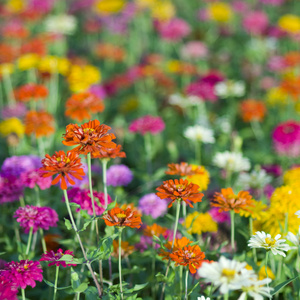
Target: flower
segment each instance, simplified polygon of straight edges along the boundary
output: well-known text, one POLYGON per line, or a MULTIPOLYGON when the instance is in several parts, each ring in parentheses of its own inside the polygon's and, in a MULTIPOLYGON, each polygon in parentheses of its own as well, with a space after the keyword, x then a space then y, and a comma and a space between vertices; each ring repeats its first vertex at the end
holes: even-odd
POLYGON ((235 172, 246 171, 250 169, 250 163, 248 159, 243 157, 241 153, 239 153, 226 151, 224 152, 217 152, 213 159, 213 164, 220 168, 224 169, 229 172, 235 172))
POLYGON ((125 186, 129 184, 133 179, 133 174, 131 170, 125 165, 112 165, 107 171, 107 185, 118 186, 125 186))
POLYGON ((196 106, 200 104, 202 100, 202 99, 197 96, 192 96, 194 95, 189 96, 185 96, 178 94, 172 94, 169 98, 169 102, 171 105, 175 105, 180 107, 181 108, 186 108, 192 106, 196 106))
POLYGON ((0 134, 5 137, 6 137, 12 134, 16 134, 18 137, 22 137, 23 136, 25 132, 25 128, 23 122, 22 124, 21 120, 15 117, 13 117, 8 119, 7 119, 0 122, 0 134))
POLYGON ((240 173, 236 183, 236 185, 242 188, 242 189, 249 190, 250 188, 255 189, 261 189, 271 182, 272 177, 266 174, 268 173, 263 169, 259 170, 254 170, 250 173, 240 173))
POLYGON ((195 170, 196 174, 191 175, 187 175, 186 179, 190 182, 199 186, 199 191, 202 191, 207 190, 209 182, 210 182, 210 176, 207 170, 202 166, 192 165, 192 170, 195 170))
POLYGON ((89 119, 93 116, 91 115, 97 113, 104 111, 104 106, 103 101, 92 93, 90 92, 80 92, 82 93, 75 94, 70 97, 67 101, 65 105, 66 107, 65 115, 75 120, 80 122, 84 120, 85 119, 89 119))
POLYGON ((191 165, 185 162, 181 162, 180 164, 176 164, 174 163, 168 164, 168 170, 164 172, 170 175, 177 175, 182 177, 186 176, 190 176, 203 173, 202 172, 201 169, 203 167, 199 166, 191 165))
POLYGON ((123 9, 125 5, 125 1, 123 0, 97 0, 94 4, 94 9, 98 14, 103 15, 109 15, 118 13, 123 9))
POLYGON ((69 124, 66 128, 66 133, 63 137, 64 139, 63 144, 67 146, 78 146, 70 151, 85 155, 91 153, 92 158, 100 155, 103 150, 114 148, 117 146, 111 139, 115 139, 115 135, 107 132, 112 128, 104 124, 100 124, 99 120, 95 120, 82 124, 84 125, 79 126, 76 124, 69 124))
POLYGON ((168 207, 171 207, 174 201, 178 200, 179 201, 183 201, 191 207, 193 207, 194 206, 190 203, 192 202, 194 203, 201 202, 204 195, 198 191, 199 187, 198 185, 191 183, 190 184, 187 180, 179 179, 180 180, 176 179, 174 181, 172 180, 164 181, 163 184, 156 189, 158 191, 156 194, 159 198, 163 199, 170 198, 171 202, 169 203, 168 207))
POLYGON ((214 221, 218 223, 222 223, 227 222, 225 223, 230 224, 230 216, 227 212, 223 211, 221 213, 217 207, 212 207, 208 212, 212 217, 214 221))
POLYGON ((160 235, 164 235, 166 233, 167 229, 166 227, 162 227, 155 223, 150 226, 147 226, 144 230, 143 232, 145 236, 152 237, 155 235, 155 236, 159 237, 160 235))
POLYGON ((208 7, 208 11, 209 17, 213 20, 221 23, 225 23, 229 21, 232 17, 232 12, 231 8, 227 3, 219 1, 211 3, 208 7))
POLYGON ((49 266, 56 265, 57 267, 61 266, 65 268, 65 267, 70 266, 76 266, 76 264, 70 263, 69 264, 69 259, 67 264, 64 260, 59 260, 65 255, 69 255, 74 256, 73 251, 67 250, 64 253, 62 249, 58 249, 56 253, 52 250, 48 251, 42 255, 41 259, 38 261, 49 261, 51 262, 47 265, 49 266))
POLYGON ((245 93, 245 83, 242 81, 238 81, 229 80, 221 82, 220 82, 216 84, 214 88, 215 90, 215 94, 220 97, 222 98, 239 97, 243 96, 245 93))
MULTIPOLYGON (((134 252, 135 247, 129 245, 129 242, 121 241, 121 257, 123 258, 127 257, 134 252)), ((113 249, 112 256, 116 258, 120 257, 119 256, 119 241, 117 240, 113 240, 113 249)))
POLYGON ((205 296, 204 296, 197 297, 197 300, 211 300, 210 297, 208 297, 206 298, 205 296))
POLYGON ((196 141, 204 143, 213 143, 215 142, 215 138, 213 136, 213 130, 204 127, 199 125, 194 125, 196 126, 191 126, 187 128, 184 132, 184 135, 186 138, 196 142, 196 141))
POLYGON ((48 95, 48 89, 43 85, 41 85, 33 83, 29 83, 22 86, 15 90, 14 94, 16 99, 23 102, 36 101, 46 98, 48 95))
POLYGON ((209 232, 217 232, 218 228, 218 227, 217 223, 213 220, 212 216, 208 213, 200 213, 196 211, 194 213, 188 214, 184 222, 184 225, 187 229, 188 233, 201 235, 202 233, 209 232))
POLYGON ((0 174, 0 204, 6 203, 9 202, 13 202, 19 200, 19 198, 23 196, 24 187, 21 181, 16 176, 9 173, 3 174, 4 173, 0 174))
POLYGON ((263 119, 266 113, 266 107, 264 103, 264 102, 258 100, 252 99, 248 99, 243 101, 242 101, 240 105, 240 111, 243 121, 246 122, 257 121, 261 122, 263 119))
POLYGON ((180 52, 183 58, 188 59, 203 59, 207 57, 208 55, 208 50, 207 46, 203 43, 199 41, 189 41, 189 42, 185 44, 181 47, 180 52))
POLYGON ((261 231, 261 232, 257 231, 256 234, 251 237, 249 241, 248 246, 252 248, 263 248, 267 250, 265 251, 272 251, 273 254, 276 255, 278 254, 283 256, 284 257, 287 255, 283 252, 290 250, 290 246, 289 245, 285 243, 286 239, 280 239, 281 235, 277 234, 274 238, 269 234, 264 233, 266 232, 261 231))
POLYGON ((285 185, 299 184, 300 182, 300 167, 296 167, 289 170, 284 173, 283 180, 285 185))
POLYGON ((50 188, 51 184, 51 178, 43 177, 42 177, 40 171, 39 173, 39 169, 34 169, 36 170, 30 170, 21 174, 20 179, 23 185, 32 189, 36 186, 37 186, 42 190, 44 190, 50 188))
POLYGON ((253 200, 251 204, 252 205, 248 207, 244 210, 240 210, 239 214, 242 216, 246 217, 250 217, 253 219, 261 220, 264 216, 266 213, 267 205, 266 205, 261 201, 257 201, 253 200))
POLYGON ((25 207, 21 207, 17 209, 14 215, 14 218, 17 218, 17 222, 19 222, 21 227, 24 228, 25 233, 29 233, 31 227, 34 233, 40 228, 47 230, 51 227, 56 227, 58 220, 58 215, 55 210, 49 207, 42 207, 26 205, 25 207))
POLYGON ((270 292, 274 289, 268 286, 266 287, 263 285, 268 284, 272 281, 269 277, 265 279, 261 280, 251 280, 246 283, 241 288, 243 292, 238 299, 238 300, 242 300, 246 299, 247 295, 248 295, 255 299, 256 300, 263 300, 263 296, 270 298, 272 297, 270 292))
POLYGON ((234 210, 234 212, 239 213, 240 210, 249 210, 249 207, 253 206, 253 202, 252 197, 249 193, 248 191, 240 191, 236 196, 234 193, 232 189, 233 188, 227 188, 225 189, 221 189, 221 193, 217 192, 215 193, 213 201, 211 204, 214 207, 220 207, 219 211, 227 211, 234 210))
POLYGON ((163 256, 163 260, 167 260, 170 258, 170 254, 191 244, 192 242, 188 239, 185 237, 181 237, 183 238, 175 238, 174 245, 172 249, 172 241, 168 241, 164 246, 166 249, 167 250, 161 249, 160 248, 159 256, 163 256))
POLYGON ((59 15, 50 15, 45 18, 44 23, 44 27, 46 32, 57 33, 55 34, 72 35, 76 31, 77 23, 77 19, 72 15, 61 14, 59 15))
POLYGON ((114 148, 110 148, 112 149, 106 148, 108 149, 103 150, 99 156, 100 159, 105 159, 118 158, 116 157, 122 158, 126 157, 126 153, 124 151, 120 151, 122 150, 122 146, 120 145, 118 145, 114 148))
POLYGON ((108 213, 101 218, 104 219, 106 225, 111 226, 115 226, 121 228, 127 227, 136 228, 140 228, 142 223, 141 218, 138 214, 138 212, 137 211, 133 211, 129 208, 128 207, 125 211, 119 208, 120 207, 116 207, 106 212, 108 213))
POLYGON ((2 275, 12 282, 18 287, 25 289, 29 284, 33 289, 36 285, 35 281, 40 281, 40 283, 43 279, 42 273, 43 271, 39 262, 37 261, 22 260, 19 262, 15 262, 13 261, 6 264, 4 270, 2 271, 2 275))
POLYGON ((7 278, 6 274, 1 269, 0 272, 0 299, 5 300, 16 300, 18 299, 17 294, 18 294, 18 290, 14 282, 9 278, 7 278), (5 275, 2 274, 4 273, 5 275))
POLYGON ((81 161, 78 154, 70 151, 66 155, 64 151, 60 150, 60 151, 54 153, 51 158, 47 153, 45 157, 42 161, 43 167, 39 169, 43 173, 42 176, 45 177, 49 177, 58 174, 56 178, 52 180, 52 185, 57 184, 61 180, 61 189, 67 189, 67 182, 74 186, 75 182, 71 178, 71 176, 77 179, 82 180, 82 178, 85 174, 82 167, 81 161))
POLYGON ((193 274, 197 272, 196 271, 202 264, 204 260, 205 256, 204 252, 202 252, 200 247, 198 245, 190 246, 192 245, 188 245, 180 249, 176 250, 178 251, 173 251, 170 255, 171 260, 174 261, 176 266, 180 265, 189 267, 189 271, 193 274))
POLYGON ((53 127, 54 120, 53 116, 47 112, 43 111, 28 111, 25 117, 25 131, 26 135, 35 134, 37 138, 45 136, 48 136, 55 132, 54 125, 53 127))
POLYGON ((289 231, 286 236, 287 240, 289 241, 296 246, 295 249, 298 249, 300 245, 300 226, 296 235, 293 233, 289 231))
POLYGON ((259 35, 263 34, 266 29, 267 29, 269 21, 268 18, 267 14, 262 11, 251 11, 253 12, 248 12, 246 16, 244 17, 242 25, 246 32, 250 34, 254 34, 259 35))
POLYGON ((130 124, 129 129, 130 132, 137 132, 143 135, 144 135, 149 132, 150 133, 154 135, 159 133, 164 130, 165 126, 165 124, 163 120, 159 117, 155 117, 150 115, 146 115, 135 120, 130 124))
POLYGON ((289 33, 294 34, 299 33, 300 31, 300 18, 296 15, 291 14, 288 14, 284 15, 279 19, 278 24, 279 28, 289 33))
MULTIPOLYGON (((26 114, 26 105, 23 103, 18 102, 18 103, 12 105, 4 106, 1 110, 1 117, 4 119, 11 119, 15 121, 14 119, 17 118, 23 118, 26 114)), ((8 127, 6 125, 2 127, 4 128, 8 127)), ((19 123, 20 124, 21 122, 17 119, 19 123)), ((16 125, 19 126, 21 125, 16 125)), ((24 129, 23 132, 24 134, 24 129)), ((1 124, 0 126, 1 128, 1 124)))
POLYGON ((158 30, 160 34, 162 39, 164 39, 168 41, 179 41, 183 38, 187 36, 191 31, 191 29, 188 23, 187 23, 182 19, 178 18, 174 18, 165 22, 159 23, 158 28, 158 30))
POLYGON ((162 201, 155 193, 151 193, 143 196, 139 201, 139 208, 142 212, 143 214, 147 215, 151 215, 152 218, 155 219, 162 216, 166 214, 168 203, 167 205, 167 201, 162 201))

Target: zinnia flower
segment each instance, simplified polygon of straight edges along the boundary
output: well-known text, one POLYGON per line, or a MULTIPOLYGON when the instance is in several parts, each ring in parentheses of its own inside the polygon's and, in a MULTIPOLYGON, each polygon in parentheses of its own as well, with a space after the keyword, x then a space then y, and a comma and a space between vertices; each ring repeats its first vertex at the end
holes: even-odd
POLYGON ((122 146, 120 145, 118 145, 114 148, 110 148, 112 149, 106 148, 108 149, 103 149, 103 151, 101 151, 101 153, 99 157, 101 159, 108 159, 120 157, 118 158, 124 158, 126 157, 126 153, 124 151, 120 151, 122 150, 122 146))
POLYGON ((180 180, 176 179, 174 181, 172 180, 164 181, 163 184, 156 189, 158 192, 155 194, 162 199, 170 198, 172 200, 167 207, 171 207, 174 201, 179 200, 179 201, 183 201, 191 207, 193 207, 194 206, 190 203, 192 202, 194 203, 201 202, 204 195, 204 194, 199 192, 199 186, 195 184, 191 183, 190 184, 187 180, 179 179, 180 180))
POLYGON ((194 175, 198 174, 202 172, 200 166, 197 166, 197 168, 194 168, 194 165, 191 165, 185 162, 181 162, 180 164, 176 164, 174 163, 168 164, 168 170, 164 173, 171 175, 176 175, 181 176, 181 177, 194 175))
POLYGON ((144 230, 143 232, 145 236, 151 237, 155 236, 154 235, 158 237, 165 234, 167 230, 167 228, 161 226, 155 223, 150 226, 147 226, 144 230))
MULTIPOLYGON (((134 252, 135 247, 129 245, 129 242, 121 241, 121 257, 123 258, 127 257, 134 252)), ((113 249, 112 256, 116 258, 120 257, 119 256, 119 241, 117 240, 113 240, 113 249)))
POLYGON ((76 124, 69 124, 66 128, 66 133, 63 137, 64 139, 63 144, 67 146, 78 146, 70 151, 86 155, 90 153, 93 158, 99 156, 102 152, 104 150, 116 147, 116 144, 111 139, 115 139, 115 135, 107 132, 112 128, 104 124, 100 124, 99 120, 94 120, 84 124, 80 126, 76 124))
POLYGON ((18 299, 17 294, 18 294, 18 290, 16 284, 10 279, 3 275, 6 273, 2 270, 0 270, 0 299, 5 300, 16 300, 18 299))
POLYGON ((41 259, 38 261, 49 261, 51 262, 47 265, 50 266, 52 266, 53 265, 65 267, 70 266, 76 266, 76 264, 68 263, 67 262, 59 260, 65 255, 69 255, 74 256, 73 252, 69 250, 66 250, 64 253, 62 249, 58 249, 56 253, 52 250, 48 251, 42 255, 41 259))
POLYGON ((190 33, 191 29, 188 23, 187 23, 182 19, 176 18, 174 18, 166 22, 162 22, 162 23, 158 25, 158 30, 160 34, 162 39, 164 39, 168 41, 179 41, 190 33))
POLYGON ((129 184, 133 179, 133 174, 131 170, 125 165, 112 165, 107 171, 107 185, 118 186, 125 186, 129 184))
POLYGON ((200 213, 196 211, 194 213, 188 214, 185 220, 184 225, 187 229, 188 233, 196 234, 201 235, 202 233, 209 232, 217 232, 218 228, 218 227, 217 223, 213 220, 212 216, 208 213, 200 213))
POLYGON ((264 102, 253 99, 248 99, 243 101, 240 105, 240 111, 242 118, 244 122, 259 121, 260 123, 263 119, 266 113, 266 107, 264 103, 264 102))
POLYGON ((34 83, 29 83, 20 87, 14 92, 15 94, 15 98, 18 100, 23 102, 36 101, 46 98, 48 95, 48 90, 45 86, 36 84, 34 83))
POLYGON ((35 134, 37 138, 44 136, 48 136, 55 132, 54 123, 54 119, 52 115, 47 112, 43 111, 28 111, 25 117, 25 131, 26 135, 35 134))
POLYGON ((141 218, 138 214, 137 211, 133 211, 129 208, 128 207, 125 211, 119 208, 120 207, 116 207, 110 210, 109 210, 107 214, 102 217, 107 225, 110 226, 114 226, 122 228, 124 227, 139 228, 140 228, 142 223, 141 218))
POLYGON ((243 20, 243 26, 247 33, 251 34, 255 34, 259 35, 263 34, 266 29, 267 29, 269 21, 268 18, 267 14, 262 11, 255 11, 251 12, 248 12, 245 16, 243 20))
POLYGON ((39 169, 34 169, 36 170, 31 170, 27 172, 21 174, 20 179, 23 185, 32 189, 36 186, 37 186, 42 190, 44 190, 50 187, 52 182, 51 178, 43 177, 39 171, 39 169))
POLYGON ((167 200, 163 201, 154 193, 150 193, 143 196, 139 201, 139 208, 142 212, 143 214, 147 215, 151 215, 151 217, 155 219, 159 217, 164 215, 166 213, 168 204, 167 205, 167 200))
POLYGON ((164 246, 166 249, 167 250, 161 249, 160 248, 159 256, 163 256, 163 260, 167 260, 170 258, 170 254, 191 244, 193 242, 188 239, 189 238, 183 237, 181 239, 177 238, 175 239, 173 249, 172 248, 172 241, 168 241, 164 246))
POLYGON ((143 135, 144 135, 149 132, 150 133, 154 135, 159 133, 164 130, 165 126, 165 124, 163 120, 159 117, 155 117, 150 115, 146 115, 133 121, 130 125, 129 127, 129 131, 134 132, 138 132, 143 135))
POLYGON ((194 125, 196 126, 191 126, 187 128, 184 132, 184 136, 188 139, 195 141, 201 142, 206 144, 207 143, 213 143, 215 142, 215 138, 213 136, 213 130, 204 127, 199 125, 194 125))
POLYGON ((47 177, 52 176, 58 174, 56 178, 53 179, 52 184, 57 184, 61 179, 61 189, 67 189, 67 182, 74 186, 75 182, 71 178, 71 176, 77 179, 82 180, 82 178, 85 174, 82 167, 81 161, 78 154, 70 151, 66 155, 64 151, 60 150, 61 151, 57 152, 51 157, 47 154, 42 161, 43 167, 39 169, 43 172, 42 176, 47 177))

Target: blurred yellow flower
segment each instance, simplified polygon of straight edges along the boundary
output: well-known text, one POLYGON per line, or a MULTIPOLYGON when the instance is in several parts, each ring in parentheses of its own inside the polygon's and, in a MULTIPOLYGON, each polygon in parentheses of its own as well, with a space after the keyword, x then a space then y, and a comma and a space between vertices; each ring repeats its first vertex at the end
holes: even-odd
POLYGON ((24 135, 25 129, 25 128, 22 122, 17 118, 13 117, 0 122, 0 134, 4 136, 5 137, 13 133, 15 133, 18 137, 22 137, 24 135))
POLYGON ((99 0, 94 3, 94 9, 97 13, 107 15, 119 13, 124 7, 126 2, 123 0, 99 0))
POLYGON ((120 106, 120 110, 122 113, 126 113, 134 111, 138 108, 139 104, 138 99, 134 97, 129 97, 131 98, 127 98, 120 106))
POLYGON ((284 174, 284 178, 283 176, 284 184, 287 185, 294 185, 292 184, 300 185, 300 167, 299 167, 288 170, 284 174))
POLYGON ((223 2, 213 2, 215 3, 211 3, 208 7, 208 13, 212 20, 219 22, 227 22, 231 19, 233 14, 231 8, 227 3, 223 2))
POLYGON ((261 201, 259 201, 253 200, 252 204, 254 205, 250 207, 249 207, 247 211, 245 210, 240 210, 239 215, 245 217, 250 217, 250 216, 254 219, 260 220, 264 216, 266 212, 264 211, 267 209, 267 205, 266 205, 261 201))
POLYGON ((292 14, 286 14, 280 18, 278 22, 278 26, 283 30, 289 33, 295 34, 300 32, 300 17, 297 16, 292 14))
POLYGON ((39 59, 39 57, 37 54, 31 53, 30 53, 20 56, 17 62, 17 65, 20 70, 26 70, 31 69, 37 67, 39 59))
POLYGON ((192 213, 187 215, 184 225, 188 230, 189 234, 199 234, 199 235, 205 232, 215 232, 218 230, 218 226, 209 213, 204 213, 194 212, 192 213))
POLYGON ((49 73, 51 74, 56 72, 62 75, 66 75, 67 74, 69 70, 70 64, 69 60, 65 58, 62 58, 54 56, 49 55, 40 59, 38 66, 38 69, 42 72, 49 73))
POLYGON ((267 102, 269 105, 286 104, 288 103, 288 97, 286 93, 282 88, 278 87, 273 87, 268 91, 266 96, 267 102))
POLYGON ((199 191, 203 191, 207 190, 209 182, 210 182, 209 173, 203 166, 192 165, 192 170, 195 170, 200 167, 200 173, 198 173, 194 175, 187 176, 186 179, 190 182, 198 185, 199 187, 199 191))
MULTIPOLYGON (((258 274, 259 280, 263 280, 263 279, 267 278, 264 264, 259 270, 258 274)), ((267 273, 269 278, 273 280, 275 279, 275 274, 272 272, 271 267, 270 269, 267 265, 267 273)), ((258 266, 259 266, 263 263, 259 262, 258 261, 258 266)))
POLYGON ((3 63, 5 64, 1 64, 0 67, 0 74, 2 75, 6 75, 4 74, 8 75, 13 73, 14 69, 14 65, 9 63, 3 63))
POLYGON ((17 13, 23 11, 25 7, 25 3, 27 3, 23 0, 9 0, 6 5, 6 9, 10 12, 13 13, 17 13))
POLYGON ((167 62, 166 68, 168 72, 173 73, 178 73, 180 71, 181 67, 181 62, 177 60, 171 60, 167 62))
POLYGON ((166 21, 171 19, 175 14, 175 9, 173 4, 169 1, 159 1, 161 2, 157 2, 152 6, 151 13, 152 11, 152 16, 154 19, 158 19, 160 21, 166 21))

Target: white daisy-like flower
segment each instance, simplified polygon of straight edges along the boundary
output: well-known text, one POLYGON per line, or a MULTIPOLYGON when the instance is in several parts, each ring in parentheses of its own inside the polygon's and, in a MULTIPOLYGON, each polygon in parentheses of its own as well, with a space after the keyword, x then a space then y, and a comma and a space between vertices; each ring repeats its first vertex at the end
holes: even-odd
POLYGON ((214 283, 214 287, 215 286, 220 288, 220 293, 225 294, 232 290, 237 290, 241 289, 243 285, 248 284, 254 279, 256 275, 253 270, 249 270, 244 267, 248 264, 245 262, 240 262, 233 260, 229 260, 222 255, 218 262, 207 263, 203 263, 202 265, 198 270, 198 275, 204 278, 206 282, 214 283))
POLYGON ((218 152, 213 159, 213 164, 220 168, 224 169, 228 171, 233 172, 248 171, 250 168, 250 162, 248 158, 243 157, 241 153, 225 151, 226 152, 218 152))
POLYGON ((197 297, 197 300, 210 300, 210 297, 200 296, 201 297, 197 297))
POLYGON ((300 210, 296 212, 295 215, 299 218, 300 218, 300 210))
POLYGON ((241 81, 235 81, 229 80, 224 82, 220 82, 215 85, 215 91, 216 95, 223 98, 234 97, 240 97, 244 95, 245 93, 245 83, 241 81))
POLYGON ((215 141, 215 139, 213 135, 213 130, 209 129, 199 125, 194 125, 196 126, 191 126, 187 128, 184 132, 184 136, 188 139, 192 140, 193 141, 199 141, 203 143, 214 143, 215 141))
POLYGON ((77 20, 74 16, 70 15, 63 14, 61 15, 52 15, 47 17, 44 22, 45 30, 48 32, 56 33, 58 34, 71 35, 75 32, 77 25, 77 20))
POLYGON ((262 170, 254 170, 250 173, 241 173, 238 178, 236 184, 243 189, 247 190, 251 188, 255 189, 259 189, 264 188, 267 184, 271 182, 272 177, 267 174, 265 170, 261 169, 262 170))
POLYGON ((296 235, 291 232, 287 232, 289 233, 286 235, 287 240, 289 241, 297 247, 290 247, 293 249, 297 249, 300 245, 300 228, 299 226, 298 233, 296 235))
POLYGON ((275 255, 279 254, 285 257, 287 255, 283 252, 291 249, 289 245, 285 243, 286 239, 280 239, 282 235, 278 234, 273 238, 270 234, 266 234, 266 233, 262 231, 261 232, 257 231, 256 234, 251 237, 249 241, 248 246, 252 248, 263 248, 267 250, 267 251, 271 251, 275 255))
POLYGON ((182 108, 186 108, 192 106, 196 106, 204 100, 196 96, 190 95, 192 96, 185 96, 178 94, 172 94, 169 98, 169 102, 171 105, 175 105, 180 107, 182 108))
POLYGON ((265 278, 267 279, 259 280, 254 280, 251 282, 247 282, 250 284, 246 284, 242 286, 242 290, 243 292, 238 299, 239 300, 243 300, 247 299, 247 295, 251 296, 254 300, 263 300, 264 296, 270 298, 270 294, 273 289, 274 288, 267 287, 263 285, 269 284, 272 280, 269 278, 265 278))

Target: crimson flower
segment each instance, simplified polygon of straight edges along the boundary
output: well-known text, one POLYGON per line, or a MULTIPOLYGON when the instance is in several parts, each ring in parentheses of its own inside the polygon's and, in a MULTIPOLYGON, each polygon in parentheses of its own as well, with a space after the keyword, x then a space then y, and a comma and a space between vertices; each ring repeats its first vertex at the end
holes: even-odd
POLYGON ((66 250, 64 254, 62 249, 58 249, 56 253, 52 250, 48 251, 44 254, 43 254, 41 259, 38 261, 49 261, 51 262, 47 265, 50 266, 52 266, 53 265, 65 267, 70 266, 76 266, 76 264, 68 263, 67 263, 64 261, 60 261, 61 258, 65 255, 69 255, 74 256, 73 252, 69 250, 66 250))

